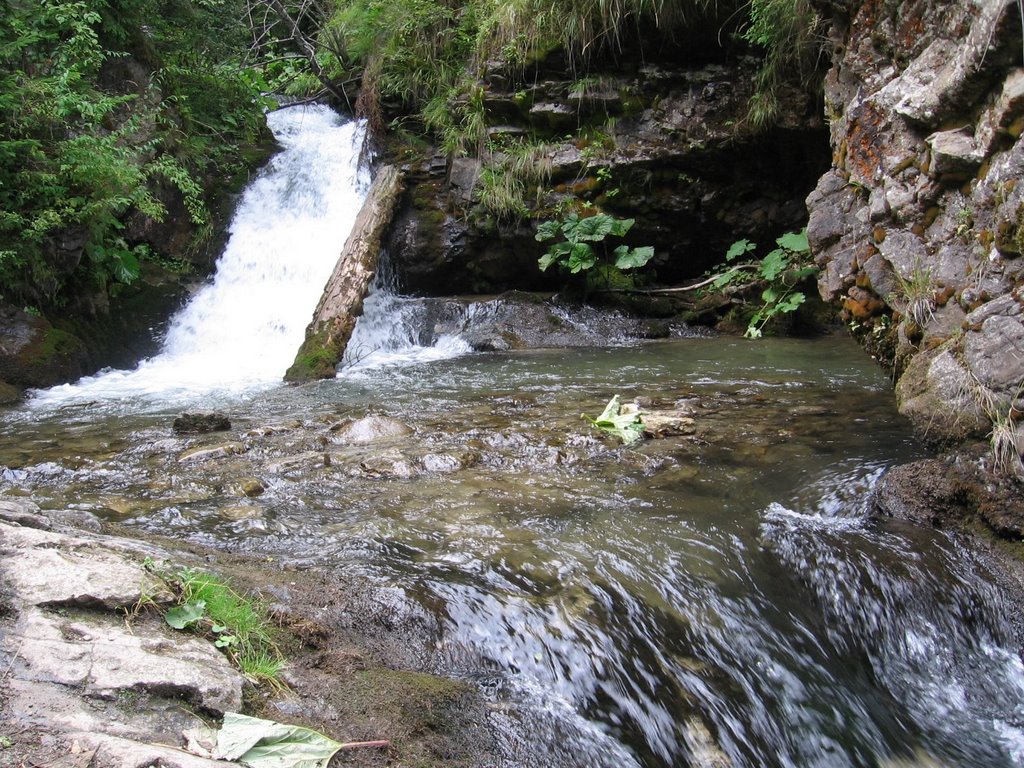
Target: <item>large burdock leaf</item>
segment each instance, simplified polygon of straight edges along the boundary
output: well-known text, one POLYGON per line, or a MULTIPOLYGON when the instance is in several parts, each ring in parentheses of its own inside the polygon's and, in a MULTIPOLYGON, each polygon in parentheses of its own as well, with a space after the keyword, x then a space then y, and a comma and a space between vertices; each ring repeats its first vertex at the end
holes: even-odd
POLYGON ((608 403, 602 413, 595 420, 582 413, 582 417, 598 428, 621 439, 623 443, 629 445, 642 439, 644 429, 640 411, 620 407, 620 397, 616 394, 608 403))
POLYGON ((217 758, 236 761, 253 768, 326 768, 331 759, 343 744, 310 729, 298 726, 288 725, 229 712, 225 714, 224 722, 217 739, 217 758))

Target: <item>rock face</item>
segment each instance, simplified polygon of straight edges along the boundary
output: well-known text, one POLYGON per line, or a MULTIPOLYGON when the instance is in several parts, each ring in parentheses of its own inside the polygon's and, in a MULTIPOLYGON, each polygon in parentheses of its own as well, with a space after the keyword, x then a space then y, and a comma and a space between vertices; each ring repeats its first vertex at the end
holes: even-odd
POLYGON ((488 136, 479 158, 427 156, 409 164, 408 184, 386 245, 396 284, 403 291, 435 296, 459 293, 494 293, 509 289, 550 290, 561 288, 566 278, 554 269, 542 274, 536 263, 545 248, 534 240, 536 224, 576 209, 596 209, 637 220, 627 243, 657 248, 652 267, 662 283, 693 277, 721 261, 730 244, 744 236, 765 245, 787 229, 801 229, 806 218, 802 197, 828 165, 827 137, 814 100, 799 92, 785 93, 785 122, 766 132, 755 131, 746 118, 757 61, 725 56, 724 51, 657 50, 653 42, 645 57, 622 52, 614 62, 596 63, 586 80, 574 80, 565 61, 553 60, 521 73, 494 62, 480 84, 488 136), (525 146, 531 147, 534 178, 518 182, 515 169, 525 146), (497 204, 513 189, 512 200, 497 204))
POLYGON ((897 372, 899 406, 928 441, 945 446, 984 435, 999 423, 1011 427, 1024 407, 1021 397, 1024 383, 1024 183, 1024 143, 1024 71, 1021 67, 1021 25, 1016 5, 1005 0, 980 0, 952 3, 924 0, 906 3, 889 0, 849 0, 819 4, 831 21, 835 61, 826 81, 826 109, 831 127, 833 164, 808 199, 810 241, 821 271, 819 286, 823 299, 840 303, 857 334, 897 372))

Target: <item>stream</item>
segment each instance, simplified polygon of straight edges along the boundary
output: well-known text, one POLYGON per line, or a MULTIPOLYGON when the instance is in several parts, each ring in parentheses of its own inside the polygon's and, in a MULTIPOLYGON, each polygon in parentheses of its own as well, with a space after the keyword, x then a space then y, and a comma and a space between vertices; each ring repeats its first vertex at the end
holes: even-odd
POLYGON ((474 353, 456 335, 429 338, 416 330, 418 300, 377 290, 356 330, 360 353, 332 380, 294 388, 279 384, 366 187, 355 161, 360 129, 316 107, 271 116, 284 150, 245 196, 217 277, 172 324, 163 352, 134 371, 108 371, 72 386, 53 388, 0 415, 0 494, 28 495, 44 508, 83 510, 135 530, 359 577, 429 615, 433 629, 423 640, 422 667, 470 680, 487 700, 506 766, 562 766, 1008 767, 1024 764, 1024 677, 1013 613, 983 562, 945 533, 872 517, 871 489, 887 468, 927 455, 896 412, 891 383, 855 343, 844 336, 807 340, 682 337, 593 348, 474 353), (591 428, 580 414, 595 416, 616 393, 650 412, 673 412, 682 426, 667 436, 626 447, 591 428), (233 422, 231 432, 177 436, 170 422, 186 409, 225 411, 233 422), (293 297, 281 271, 300 270, 293 297))

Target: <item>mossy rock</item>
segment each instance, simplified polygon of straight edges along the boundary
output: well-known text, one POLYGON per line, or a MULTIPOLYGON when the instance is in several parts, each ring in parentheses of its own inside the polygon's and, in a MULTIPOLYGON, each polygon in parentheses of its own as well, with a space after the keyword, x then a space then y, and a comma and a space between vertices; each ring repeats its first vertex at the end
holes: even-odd
POLYGON ((22 395, 20 390, 4 381, 0 381, 0 406, 12 405, 20 402, 22 395))
POLYGON ((326 327, 316 333, 308 335, 301 346, 292 365, 287 370, 283 379, 290 383, 303 383, 316 380, 333 378, 336 374, 336 369, 341 357, 341 353, 335 344, 331 342, 326 327))

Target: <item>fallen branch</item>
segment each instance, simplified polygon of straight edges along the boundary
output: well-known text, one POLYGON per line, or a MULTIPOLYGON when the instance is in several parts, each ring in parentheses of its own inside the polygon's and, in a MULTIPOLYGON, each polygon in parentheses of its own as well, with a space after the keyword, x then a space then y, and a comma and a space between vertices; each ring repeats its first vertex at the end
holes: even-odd
MULTIPOLYGON (((688 292, 701 288, 714 282, 727 273, 722 273, 697 283, 689 285, 670 288, 644 289, 635 288, 603 289, 594 292, 601 293, 623 293, 646 294, 666 294, 688 292)), ((745 264, 734 267, 731 271, 746 269, 758 269, 760 265, 752 264, 745 264)))

